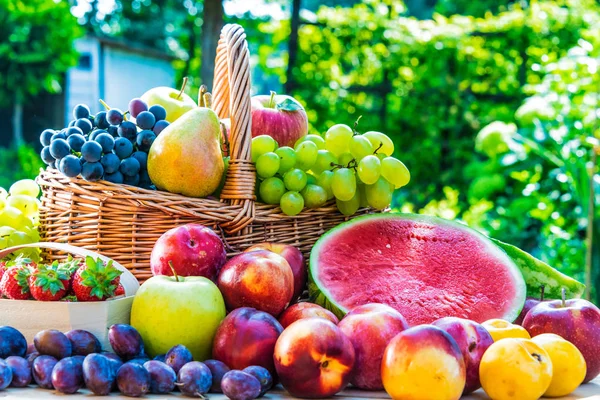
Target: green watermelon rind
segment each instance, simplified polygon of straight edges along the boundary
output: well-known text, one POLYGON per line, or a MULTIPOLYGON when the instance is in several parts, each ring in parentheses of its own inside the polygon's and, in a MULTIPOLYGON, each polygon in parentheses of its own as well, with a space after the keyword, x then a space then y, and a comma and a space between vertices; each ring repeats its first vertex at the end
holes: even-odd
POLYGON ((515 246, 503 242, 496 239, 490 238, 493 242, 507 253, 515 262, 520 269, 527 286, 527 297, 540 298, 541 286, 544 285, 544 297, 547 299, 561 299, 562 295, 562 288, 565 288, 567 298, 577 298, 581 297, 585 290, 586 286, 578 281, 564 274, 542 261, 515 246))
POLYGON ((333 228, 320 237, 311 251, 309 262, 309 296, 311 301, 331 311, 340 319, 344 317, 349 310, 336 302, 331 294, 318 279, 318 258, 321 247, 328 239, 347 227, 376 219, 405 219, 440 225, 445 225, 453 228, 460 229, 477 238, 496 256, 504 259, 503 263, 509 270, 515 286, 516 292, 513 306, 506 315, 498 317, 512 322, 518 317, 524 305, 527 291, 527 286, 518 265, 503 249, 499 247, 486 236, 462 223, 426 215, 402 213, 384 213, 382 214, 373 214, 357 217, 343 223, 333 228))

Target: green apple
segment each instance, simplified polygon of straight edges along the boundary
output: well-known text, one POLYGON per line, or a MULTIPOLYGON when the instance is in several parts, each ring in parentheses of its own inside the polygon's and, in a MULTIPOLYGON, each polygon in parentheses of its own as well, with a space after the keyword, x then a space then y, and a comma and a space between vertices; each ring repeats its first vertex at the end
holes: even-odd
POLYGON ((135 295, 131 311, 131 325, 137 329, 143 339, 147 354, 151 357, 165 353, 174 346, 180 344, 185 345, 191 352, 195 360, 202 361, 211 357, 213 339, 217 329, 226 314, 226 310, 224 300, 217 286, 207 278, 201 277, 194 277, 168 276, 162 275, 150 278, 142 285, 135 295))
POLYGON ((149 107, 153 105, 160 105, 164 107, 167 113, 166 121, 172 123, 185 113, 190 110, 197 107, 197 105, 191 97, 180 90, 168 87, 156 87, 149 90, 141 96, 142 100, 147 103, 149 107))

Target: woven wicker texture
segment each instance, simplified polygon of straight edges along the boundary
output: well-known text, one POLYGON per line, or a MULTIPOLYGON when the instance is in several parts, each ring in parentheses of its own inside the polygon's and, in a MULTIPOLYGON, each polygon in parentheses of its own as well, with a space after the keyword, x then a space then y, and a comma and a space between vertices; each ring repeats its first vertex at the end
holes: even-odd
MULTIPOLYGON (((318 209, 305 209, 298 216, 290 217, 282 213, 279 207, 257 203, 254 195, 255 181, 255 170, 250 157, 251 137, 250 75, 248 46, 243 28, 238 25, 226 25, 222 31, 217 50, 213 96, 213 108, 220 118, 230 118, 230 164, 221 200, 207 198, 197 199, 161 191, 152 191, 126 185, 118 185, 103 181, 90 182, 77 178, 67 178, 56 170, 48 169, 39 175, 38 180, 43 192, 40 213, 43 241, 62 242, 96 251, 117 261, 128 269, 142 282, 151 276, 149 261, 154 242, 167 230, 188 223, 199 223, 212 228, 224 238, 230 256, 252 245, 267 241, 290 244, 297 247, 307 256, 316 241, 324 232, 349 218, 339 213, 334 202, 318 209)), ((63 257, 60 253, 52 252, 45 255, 50 260, 63 257)), ((369 210, 360 210, 357 215, 364 214, 369 210)))

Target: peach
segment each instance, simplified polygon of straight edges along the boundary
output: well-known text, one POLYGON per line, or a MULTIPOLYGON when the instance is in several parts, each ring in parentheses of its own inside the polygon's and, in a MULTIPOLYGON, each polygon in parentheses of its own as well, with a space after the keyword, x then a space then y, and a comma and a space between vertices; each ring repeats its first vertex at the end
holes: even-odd
POLYGON ((530 339, 516 338, 504 338, 491 345, 482 358, 480 366, 480 376, 482 387, 489 397, 495 400, 537 400, 547 391, 552 379, 552 363, 548 354, 544 349, 530 339))
POLYGON ((351 342, 337 326, 330 321, 320 318, 309 318, 296 321, 286 328, 277 341, 274 354, 275 367, 282 385, 292 396, 306 398, 327 398, 341 391, 349 382, 355 361, 355 353, 351 342))
POLYGON ((527 330, 521 326, 511 323, 505 320, 499 319, 493 319, 485 321, 482 325, 490 334, 495 341, 506 338, 517 338, 530 339, 531 337, 527 330))
POLYGON ((430 325, 421 325, 405 330, 394 337, 385 350, 381 368, 382 379, 385 390, 394 400, 416 399, 425 400, 458 400, 463 392, 466 380, 466 372, 463 356, 457 344, 451 336, 440 328, 430 325))
POLYGON ((217 330, 213 344, 213 358, 226 364, 229 368, 241 370, 249 366, 255 365, 262 366, 274 374, 275 370, 273 359, 275 344, 283 329, 277 320, 269 314, 255 309, 244 307, 235 310, 227 315, 217 330))
POLYGON ((241 307, 251 307, 268 313, 276 317, 289 305, 293 294, 293 273, 287 261, 281 255, 265 250, 258 250, 237 255, 228 261, 223 267, 218 277, 217 284, 223 295, 227 308, 231 310, 241 307))
POLYGON ((291 303, 295 303, 302 294, 305 289, 307 278, 307 271, 303 254, 295 246, 278 243, 270 243, 266 242, 252 246, 245 250, 245 252, 260 250, 265 250, 273 252, 285 258, 292 270, 294 277, 294 291, 291 303))
POLYGON ((446 317, 435 321, 432 325, 439 327, 451 335, 458 345, 461 350, 465 362, 466 374, 466 382, 464 392, 466 394, 473 392, 481 387, 479 376, 479 368, 481 359, 486 350, 494 343, 493 338, 483 326, 473 321, 455 317, 446 317))
POLYGON ((368 390, 383 390, 381 375, 381 364, 386 346, 396 335, 409 327, 403 316, 396 310, 384 304, 371 303, 353 308, 337 325, 353 344, 356 358, 355 368, 351 383, 358 388, 368 390))
POLYGON ((330 311, 316 304, 305 302, 301 302, 293 305, 288 308, 280 315, 279 320, 284 329, 295 321, 306 318, 319 317, 328 320, 337 325, 339 322, 338 318, 330 311))
POLYGON ((545 397, 560 397, 567 396, 582 384, 587 372, 585 359, 576 346, 556 334, 546 333, 534 337, 531 340, 545 350, 549 355, 552 365, 552 379, 550 385, 544 394, 545 397))

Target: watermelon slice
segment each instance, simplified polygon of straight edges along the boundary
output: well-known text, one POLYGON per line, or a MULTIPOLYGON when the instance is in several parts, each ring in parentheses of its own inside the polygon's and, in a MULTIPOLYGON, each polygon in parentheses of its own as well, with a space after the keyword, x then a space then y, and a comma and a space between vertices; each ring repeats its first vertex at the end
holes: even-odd
POLYGON ((372 302, 387 304, 401 312, 411 325, 428 323, 443 317, 452 316, 470 319, 479 322, 494 318, 500 318, 512 321, 519 315, 526 297, 526 285, 518 266, 506 253, 485 236, 462 224, 434 217, 421 215, 388 213, 369 215, 353 219, 334 228, 321 237, 314 246, 310 258, 310 279, 309 292, 313 301, 329 309, 341 318, 353 307, 372 302))
POLYGON ((544 297, 547 299, 562 299, 562 289, 565 289, 566 298, 580 298, 584 293, 586 286, 578 281, 564 274, 542 261, 536 258, 524 251, 514 246, 492 238, 491 239, 494 243, 505 251, 515 262, 521 271, 527 286, 527 297, 539 298, 541 286, 544 286, 544 297))

